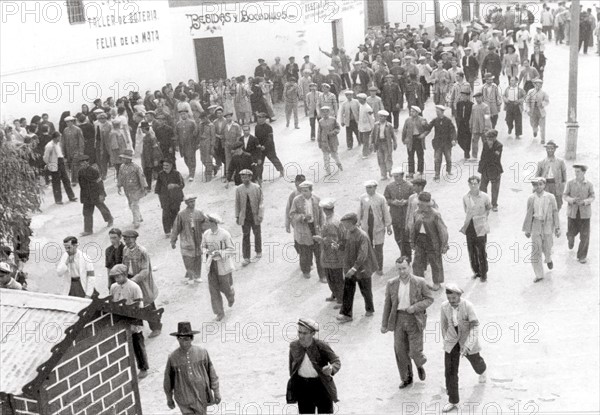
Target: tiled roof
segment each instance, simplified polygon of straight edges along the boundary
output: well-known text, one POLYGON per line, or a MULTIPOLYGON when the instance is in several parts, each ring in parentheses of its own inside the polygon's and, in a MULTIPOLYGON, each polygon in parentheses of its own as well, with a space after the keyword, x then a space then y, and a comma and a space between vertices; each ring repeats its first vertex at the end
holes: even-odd
POLYGON ((17 395, 21 395, 23 386, 35 379, 38 374, 37 368, 49 359, 52 355, 52 348, 62 341, 65 337, 65 330, 79 319, 78 314, 81 310, 89 306, 93 300, 73 297, 36 293, 24 291, 0 289, 0 368, 0 392, 17 395))

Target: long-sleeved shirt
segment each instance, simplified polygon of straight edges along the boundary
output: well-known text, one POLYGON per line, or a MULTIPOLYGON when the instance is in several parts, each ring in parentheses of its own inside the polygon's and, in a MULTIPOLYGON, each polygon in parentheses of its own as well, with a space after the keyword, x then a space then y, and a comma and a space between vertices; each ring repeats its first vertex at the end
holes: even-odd
POLYGON ((490 198, 485 192, 480 192, 476 195, 472 195, 469 191, 463 198, 463 206, 466 216, 464 224, 460 231, 466 234, 467 230, 472 220, 477 237, 486 235, 490 231, 488 221, 489 210, 492 209, 490 198))
POLYGON ((572 178, 567 184, 565 189, 563 198, 568 204, 567 214, 569 218, 575 219, 578 212, 581 219, 587 219, 591 218, 592 209, 591 208, 591 204, 595 199, 593 184, 589 181, 585 179, 581 181, 572 178), (583 203, 584 204, 576 204, 575 199, 583 203))
POLYGON ((213 403, 213 397, 211 391, 219 392, 219 380, 214 367, 207 351, 201 347, 192 345, 187 352, 180 348, 171 353, 168 359, 165 370, 163 387, 168 400, 173 398, 181 406, 185 406, 194 404, 202 406, 205 410, 209 404, 213 403))
POLYGON ((427 129, 430 133, 432 129, 435 129, 434 137, 432 141, 432 145, 434 149, 443 148, 451 148, 453 143, 456 139, 456 130, 451 120, 445 116, 440 117, 436 117, 428 124, 427 129))
POLYGON ((128 274, 131 279, 139 285, 142 290, 145 305, 147 305, 155 301, 158 295, 158 289, 155 285, 153 279, 150 257, 146 249, 138 244, 131 248, 126 246, 123 250, 123 261, 122 263, 128 267, 128 274))
POLYGON ((343 265, 344 273, 353 268, 357 271, 356 275, 361 275, 364 277, 370 277, 376 265, 375 266, 376 261, 373 261, 373 252, 369 238, 366 232, 357 227, 345 234, 345 239, 341 245, 344 252, 343 265))
POLYGON ((394 182, 387 185, 384 191, 384 195, 390 208, 390 213, 392 220, 392 224, 400 226, 404 228, 406 220, 408 202, 408 199, 414 192, 413 188, 411 184, 403 180, 401 183, 394 182), (404 206, 398 206, 391 203, 394 201, 403 201, 403 200, 407 202, 404 206))
POLYGON ((206 218, 202 211, 195 209, 191 210, 187 208, 179 212, 173 224, 171 235, 171 243, 176 243, 178 236, 180 240, 180 248, 183 256, 190 257, 196 257, 201 255, 202 240, 202 236, 207 227, 206 218))
POLYGON ((335 243, 339 244, 343 238, 343 231, 341 228, 339 220, 334 216, 329 217, 325 217, 324 223, 321 230, 321 235, 322 239, 321 246, 321 264, 324 268, 335 269, 339 269, 343 268, 343 251, 339 248, 335 250, 331 244, 335 243))
POLYGON ((252 219, 255 224, 259 224, 262 222, 264 211, 262 188, 257 184, 252 182, 247 185, 243 184, 243 183, 236 187, 235 210, 235 215, 238 225, 243 226, 248 219, 246 216, 248 207, 247 205, 249 200, 251 210, 253 215, 252 219))

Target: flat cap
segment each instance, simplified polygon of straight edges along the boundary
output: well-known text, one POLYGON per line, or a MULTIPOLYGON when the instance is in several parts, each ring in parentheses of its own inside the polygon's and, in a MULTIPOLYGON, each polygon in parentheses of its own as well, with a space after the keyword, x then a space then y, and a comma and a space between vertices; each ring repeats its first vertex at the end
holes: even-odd
POLYGON ((543 84, 543 80, 539 78, 535 78, 537 79, 533 79, 532 81, 534 84, 538 83, 543 84))
POLYGON ((101 112, 97 113, 96 118, 108 118, 108 115, 103 111, 99 111, 101 112))
POLYGON ((354 93, 354 91, 349 89, 343 92, 345 93, 343 94, 348 95, 353 95, 354 93))
POLYGON ((312 188, 314 186, 313 182, 307 180, 298 185, 298 186, 300 189, 305 188, 312 188))
POLYGON ((244 169, 239 172, 240 176, 242 175, 246 175, 253 176, 253 172, 249 169, 244 169))
POLYGON ((473 97, 478 97, 483 96, 483 94, 480 90, 478 93, 477 91, 474 95, 473 93, 473 97))
POLYGON ((457 284, 453 283, 446 283, 445 286, 445 290, 447 294, 450 293, 455 293, 460 295, 464 293, 464 292, 457 284))
POLYGON ((401 167, 397 167, 397 168, 392 169, 391 174, 392 176, 397 175, 403 175, 405 174, 402 168, 401 167))
POLYGON ((68 116, 63 120, 66 121, 75 121, 75 118, 72 116, 68 116))
POLYGON ((382 116, 386 116, 386 117, 390 115, 388 111, 384 110, 380 110, 379 112, 378 110, 378 115, 382 116))
POLYGON ((111 276, 122 275, 127 275, 128 271, 128 269, 126 265, 122 264, 118 264, 114 266, 113 266, 109 272, 110 277, 111 276))
POLYGON ((357 98, 366 99, 368 96, 367 95, 363 93, 360 93, 356 95, 357 98))
POLYGON ((358 217, 356 213, 352 212, 351 212, 341 216, 343 217, 339 220, 342 221, 349 221, 354 223, 354 224, 358 223, 358 217))
POLYGON ((322 83, 321 86, 326 88, 330 88, 331 87, 330 84, 326 83, 322 83))
POLYGON ((329 66, 326 68, 330 71, 334 70, 336 69, 332 66, 329 66))
POLYGON ((398 63, 402 61, 401 60, 397 58, 395 58, 391 61, 394 63, 394 62, 398 63))
POLYGON ((139 237, 139 233, 137 231, 133 230, 125 230, 122 234, 123 237, 128 237, 137 238, 139 237))
POLYGON ((422 112, 420 108, 421 107, 415 106, 411 106, 410 109, 415 111, 420 114, 422 112))
POLYGON ((363 185, 366 187, 374 187, 378 186, 378 184, 376 180, 368 180, 363 183, 363 185))
POLYGON ((336 201, 335 199, 331 198, 325 198, 320 201, 319 206, 324 209, 333 209, 335 205, 336 201))
POLYGON ((554 140, 550 140, 543 146, 546 147, 551 147, 558 148, 558 146, 555 142, 554 140))
POLYGON ((435 105, 436 109, 438 109, 442 111, 446 111, 447 108, 443 105, 435 105))
POLYGON ((76 159, 80 162, 83 161, 87 161, 91 158, 87 155, 83 154, 82 155, 78 155, 80 156, 76 159))
POLYGON ((241 142, 237 142, 233 144, 231 148, 234 150, 238 149, 243 147, 243 143, 241 142))
POLYGON ((571 167, 576 168, 578 168, 585 172, 587 171, 588 167, 587 165, 580 164, 576 164, 571 167))
POLYGON ((184 198, 184 202, 195 200, 197 199, 197 196, 195 195, 190 194, 185 197, 184 198))
POLYGON ((537 177, 530 180, 530 183, 535 184, 542 182, 545 184, 547 182, 545 177, 537 177))
POLYGON ((421 192, 418 197, 418 201, 428 203, 432 202, 431 201, 431 194, 428 192, 421 192))
POLYGON ((311 331, 312 332, 318 332, 319 328, 318 324, 315 320, 308 318, 300 318, 298 321, 298 325, 303 327, 311 331))
POLYGON ((208 221, 214 223, 218 224, 223 223, 223 222, 220 216, 216 214, 212 213, 205 215, 208 221))
POLYGON ((375 92, 379 91, 378 87, 374 86, 372 86, 367 90, 372 91, 377 91, 375 92))
POLYGON ((99 108, 97 109, 96 109, 92 112, 95 114, 104 113, 105 111, 103 109, 99 108))
POLYGON ((314 87, 312 86, 317 87, 317 84, 315 82, 311 82, 310 84, 309 82, 309 87, 314 87))
POLYGON ((12 273, 12 269, 10 265, 8 263, 4 262, 0 262, 0 272, 3 273, 12 273))
POLYGON ((321 109, 321 111, 329 111, 332 109, 328 106, 323 106, 319 109, 321 109))

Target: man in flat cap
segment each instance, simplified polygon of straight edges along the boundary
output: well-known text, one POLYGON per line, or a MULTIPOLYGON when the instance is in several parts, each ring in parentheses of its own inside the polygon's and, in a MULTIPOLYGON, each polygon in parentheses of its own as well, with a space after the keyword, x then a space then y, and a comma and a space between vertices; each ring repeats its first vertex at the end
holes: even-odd
POLYGON ((354 93, 352 90, 346 90, 344 93, 346 100, 341 104, 340 115, 341 127, 345 127, 346 131, 346 142, 348 150, 353 149, 353 134, 354 134, 359 145, 361 144, 358 128, 359 111, 360 105, 357 100, 353 99, 354 93))
POLYGON ((544 277, 543 262, 546 263, 549 269, 553 269, 553 263, 551 258, 553 243, 553 236, 560 237, 560 223, 558 215, 558 211, 555 196, 545 191, 546 183, 546 179, 541 176, 532 180, 533 192, 529 197, 527 201, 527 211, 522 230, 527 238, 531 238, 532 242, 532 248, 531 261, 535 275, 534 283, 541 281, 544 277))
POLYGON ((479 322, 472 303, 461 298, 463 290, 453 283, 448 283, 445 288, 447 300, 441 306, 440 324, 444 343, 445 359, 445 372, 446 390, 449 397, 449 403, 444 406, 442 412, 449 412, 458 408, 459 396, 458 376, 460 359, 463 356, 467 358, 474 370, 479 376, 479 384, 487 381, 486 371, 487 367, 484 359, 480 356, 479 331, 479 322))
POLYGON ((484 143, 481 155, 481 159, 478 166, 478 171, 481 175, 481 179, 480 190, 488 194, 488 184, 491 184, 491 202, 493 211, 498 211, 498 199, 501 177, 503 170, 501 159, 503 150, 503 145, 497 140, 498 132, 495 130, 489 130, 483 135, 485 136, 484 143))
POLYGON ((400 87, 398 83, 394 81, 394 75, 390 75, 385 76, 381 94, 381 98, 383 105, 383 109, 389 113, 387 121, 392 123, 392 116, 393 120, 394 129, 398 131, 399 123, 399 113, 403 106, 403 95, 400 87))
MULTIPOLYGON (((122 233, 125 244, 123 251, 123 255, 122 264, 127 267, 128 278, 137 284, 141 288, 143 295, 144 307, 150 307, 151 310, 156 310, 155 301, 159 294, 159 290, 153 279, 151 260, 148 252, 145 247, 137 244, 138 232, 134 230, 127 230, 122 233)), ((152 338, 160 335, 162 328, 162 323, 148 322, 151 332, 148 338, 152 338)))
POLYGON ((593 184, 584 177, 587 170, 587 166, 579 164, 573 165, 575 174, 575 178, 567 182, 563 197, 568 204, 567 211, 568 226, 567 235, 569 249, 573 249, 576 235, 580 234, 580 241, 577 252, 577 258, 579 262, 583 264, 587 262, 587 255, 589 244, 591 209, 591 205, 595 198, 593 184))
MULTIPOLYGON (((343 89, 343 82, 340 74, 336 72, 335 66, 330 66, 326 69, 328 69, 328 74, 324 78, 324 82, 322 85, 323 92, 325 93, 324 87, 325 83, 329 86, 329 91, 336 96, 336 102, 339 94, 343 89)), ((339 70, 341 72, 341 66, 339 70)))
MULTIPOLYGON (((109 294, 112 298, 111 301, 117 302, 125 300, 126 305, 134 305, 139 308, 143 308, 143 294, 139 285, 132 280, 128 278, 128 273, 127 266, 122 264, 116 264, 109 272, 109 276, 116 281, 109 287, 109 294)), ((138 376, 139 380, 145 378, 149 369, 148 357, 146 352, 143 331, 143 323, 139 320, 133 320, 130 326, 134 355, 139 369, 138 376)))
POLYGON ((515 132, 515 138, 520 140, 522 133, 522 119, 523 105, 526 96, 526 92, 518 86, 518 81, 517 77, 509 77, 509 85, 505 90, 502 96, 504 102, 506 114, 506 123, 508 127, 508 134, 511 135, 514 126, 515 132))
POLYGON ((492 81, 495 85, 499 85, 499 78, 502 71, 502 62, 500 57, 497 51, 497 47, 491 44, 488 47, 489 52, 485 57, 481 65, 481 70, 492 75, 492 81))
POLYGON ((122 164, 118 171, 117 182, 118 194, 121 195, 123 189, 127 198, 128 204, 133 216, 133 221, 134 227, 138 228, 143 220, 139 206, 139 201, 147 195, 146 188, 147 182, 142 169, 138 164, 133 162, 133 150, 126 150, 120 157, 122 164))
POLYGON ((474 83, 477 78, 479 71, 479 64, 476 58, 472 53, 472 48, 468 47, 464 49, 465 55, 462 59, 462 67, 465 74, 466 81, 470 84, 472 91, 474 88, 474 83))
POLYGON ((226 177, 227 183, 225 187, 228 188, 232 181, 238 187, 242 182, 240 172, 243 170, 253 170, 253 159, 251 155, 243 151, 243 142, 239 141, 232 145, 232 156, 227 168, 227 173, 226 177))
POLYGON ((547 157, 537 163, 536 177, 544 177, 546 180, 546 186, 545 191, 554 195, 556 199, 558 211, 560 211, 563 201, 562 197, 567 179, 567 173, 565 161, 555 156, 555 153, 558 146, 553 140, 549 140, 545 146, 547 157))
POLYGON ((87 236, 93 234, 93 214, 96 207, 100 211, 104 220, 107 224, 107 227, 111 227, 113 223, 113 218, 110 211, 104 202, 106 195, 99 171, 89 163, 89 156, 85 155, 79 155, 79 164, 78 179, 80 186, 80 200, 83 205, 84 229, 80 236, 87 236))
POLYGON ((480 278, 482 283, 487 281, 488 264, 486 251, 487 235, 490 230, 488 222, 489 211, 493 208, 488 194, 480 190, 480 184, 481 180, 479 176, 472 176, 468 178, 469 191, 463 198, 463 207, 466 215, 465 220, 460 232, 466 235, 466 240, 470 263, 475 278, 480 278))
POLYGON ((79 156, 84 154, 84 141, 83 134, 80 128, 75 125, 75 118, 71 116, 65 117, 66 127, 62 133, 62 140, 67 169, 70 173, 72 187, 74 187, 78 184, 79 156))
POLYGON ((256 183, 252 183, 253 173, 250 169, 245 169, 239 172, 242 183, 236 187, 235 206, 235 215, 237 224, 242 227, 243 238, 242 245, 243 266, 250 264, 250 253, 251 249, 250 242, 250 231, 254 233, 255 244, 256 260, 260 259, 262 255, 261 223, 263 219, 264 214, 263 195, 261 187, 256 183))
POLYGON ((341 242, 344 237, 340 223, 334 212, 335 206, 335 199, 331 198, 327 198, 320 201, 319 206, 323 211, 324 219, 320 234, 312 238, 321 245, 321 261, 323 272, 323 279, 320 281, 328 284, 331 291, 331 296, 326 298, 326 301, 331 302, 335 301, 338 303, 333 309, 340 309, 342 304, 344 283, 343 278, 343 252, 340 247, 341 242))
MULTIPOLYGON (((370 86, 369 89, 369 95, 367 98, 367 104, 372 108, 373 114, 377 115, 380 111, 384 109, 382 98, 377 95, 381 90, 376 86, 370 86)), ((383 87, 385 77, 381 83, 381 87, 383 87)))
POLYGON ((320 110, 323 105, 323 94, 317 90, 317 83, 311 82, 309 86, 309 90, 305 97, 306 108, 307 114, 309 118, 310 130, 310 137, 311 141, 315 141, 316 135, 316 124, 321 117, 320 114, 320 110))
POLYGON ((413 223, 409 223, 411 247, 415 250, 413 265, 413 271, 415 275, 423 277, 428 264, 431 267, 433 284, 432 289, 436 291, 440 289, 440 285, 444 280, 444 272, 443 268, 442 255, 446 253, 448 249, 448 233, 447 228, 439 212, 433 208, 433 204, 431 194, 427 192, 421 192, 418 196, 418 209, 414 215, 413 223))
POLYGON ((164 159, 175 161, 175 132, 172 126, 167 122, 167 118, 165 114, 159 113, 152 124, 152 128, 154 131, 164 159))
POLYGON ((375 122, 372 108, 367 103, 367 95, 364 93, 360 93, 356 95, 359 106, 359 116, 357 121, 357 125, 359 136, 359 143, 363 143, 362 154, 362 158, 366 159, 370 154, 369 138, 375 122))
POLYGON ((549 104, 549 97, 547 93, 542 90, 543 81, 539 78, 533 80, 534 88, 529 90, 525 98, 526 108, 530 118, 530 123, 532 127, 534 138, 537 137, 538 129, 539 128, 541 136, 541 144, 545 144, 546 120, 546 108, 549 104))
POLYGON ((235 249, 230 232, 218 225, 222 223, 221 218, 215 214, 207 214, 206 217, 209 228, 204 233, 202 237, 202 247, 203 255, 206 255, 206 265, 208 272, 208 283, 212 310, 216 317, 215 321, 221 321, 225 316, 222 294, 226 297, 229 307, 232 307, 235 301, 235 291, 233 285, 233 281, 232 274, 235 269, 234 259, 235 249))
POLYGON ((488 105, 490 112, 490 119, 492 128, 495 128, 498 119, 498 115, 501 109, 502 102, 502 98, 501 93, 498 87, 494 82, 494 75, 489 73, 485 74, 485 83, 482 87, 481 91, 483 94, 483 101, 488 105))
POLYGON ((409 197, 414 193, 413 186, 404 179, 404 170, 400 167, 390 171, 394 181, 386 186, 384 192, 384 196, 390 208, 390 214, 392 221, 392 226, 395 240, 400 250, 401 255, 407 257, 410 263, 412 255, 409 239, 408 229, 406 227, 406 222, 408 202, 409 197))
POLYGON ((383 275, 383 247, 386 231, 388 235, 392 235, 392 221, 385 197, 381 194, 376 192, 377 184, 376 180, 370 180, 364 183, 366 193, 360 195, 358 215, 361 229, 367 233, 376 254, 377 260, 377 267, 376 272, 379 276, 383 275))
POLYGON ((188 111, 184 109, 179 111, 180 120, 177 123, 175 129, 175 140, 178 145, 181 157, 184 159, 184 162, 188 169, 188 181, 193 183, 196 167, 196 154, 198 147, 197 125, 193 120, 188 118, 189 116, 188 111))
POLYGON ((331 113, 337 116, 339 105, 339 99, 337 95, 337 90, 335 86, 331 86, 334 84, 324 83, 321 85, 322 91, 321 100, 322 106, 327 106, 331 108, 331 113))
POLYGON ((471 92, 471 88, 469 83, 465 79, 464 72, 460 70, 456 72, 456 82, 452 86, 447 95, 445 99, 446 103, 450 108, 453 117, 456 117, 457 106, 458 102, 460 102, 463 91, 470 99, 471 92))
POLYGON ((425 138, 427 134, 427 128, 428 124, 425 118, 421 116, 421 109, 416 106, 410 107, 410 117, 405 120, 402 132, 402 141, 407 147, 408 158, 409 178, 412 178, 415 172, 415 154, 416 152, 418 162, 417 167, 418 174, 423 174, 424 168, 424 160, 425 138))
MULTIPOLYGON (((295 188, 289 195, 287 201, 285 212, 285 228, 287 233, 291 233, 292 225, 289 213, 291 209, 294 199, 301 194, 299 185, 303 183, 306 179, 305 175, 300 174, 295 176, 294 183, 295 188)), ((295 248, 297 252, 299 251, 296 244, 295 248)))
POLYGON ((323 222, 323 215, 319 206, 320 198, 313 194, 313 182, 305 181, 298 186, 301 194, 296 197, 293 201, 289 213, 290 221, 294 229, 294 235, 295 245, 299 252, 300 267, 304 277, 309 279, 314 255, 319 279, 323 278, 319 246, 312 237, 320 233, 323 222))
POLYGON ((317 140, 318 147, 322 151, 325 171, 327 176, 332 174, 330 159, 332 157, 340 171, 344 169, 338 155, 339 142, 338 137, 341 128, 335 116, 331 117, 331 108, 327 106, 323 106, 321 109, 321 114, 322 118, 319 120, 319 124, 317 140))
POLYGON ((298 409, 300 414, 327 414, 334 412, 333 402, 338 402, 336 386, 332 377, 341 369, 341 362, 339 358, 327 343, 313 337, 319 330, 318 324, 314 320, 307 318, 301 318, 298 322, 298 339, 290 343, 289 360, 289 368, 290 378, 287 384, 286 400, 288 404, 298 404, 298 409))
POLYGON ((289 127, 290 121, 293 112, 294 118, 294 124, 296 129, 300 128, 298 124, 298 103, 301 97, 301 92, 297 83, 297 77, 288 75, 287 80, 284 86, 283 94, 283 98, 285 103, 286 127, 289 127))
POLYGON ((527 29, 527 24, 520 24, 520 30, 516 34, 516 39, 515 43, 519 50, 519 54, 521 58, 521 62, 528 57, 528 48, 531 41, 531 37, 530 33, 527 29))
POLYGON ((216 141, 216 129, 207 112, 202 112, 199 116, 199 122, 197 126, 197 131, 198 147, 200 151, 200 158, 201 162, 204 167, 204 178, 205 182, 209 182, 213 179, 214 170, 213 159, 215 151, 216 141))
POLYGON ((284 81, 285 71, 285 66, 281 62, 281 57, 275 57, 275 63, 271 66, 271 70, 273 74, 273 84, 274 88, 273 93, 273 102, 277 103, 282 101, 284 81))
POLYGON ((298 81, 299 94, 300 94, 303 104, 306 118, 309 116, 308 110, 307 99, 307 95, 310 90, 310 85, 313 83, 312 78, 312 70, 306 69, 300 73, 302 73, 302 75, 298 81))
POLYGON ((375 123, 369 138, 366 141, 364 145, 367 146, 366 143, 370 141, 370 146, 371 150, 376 152, 377 156, 377 161, 380 169, 381 179, 386 181, 391 173, 393 166, 393 153, 397 148, 397 140, 395 131, 393 125, 387 121, 389 116, 389 112, 381 109, 377 115, 379 121, 375 123))
POLYGON ((193 195, 189 195, 183 199, 186 206, 182 211, 177 214, 172 226, 170 238, 172 250, 176 248, 176 243, 179 236, 181 253, 184 265, 186 270, 185 279, 186 284, 198 283, 202 282, 201 276, 202 256, 202 236, 204 232, 208 227, 205 216, 202 211, 195 208, 197 196, 193 195))
POLYGON ((488 104, 483 101, 483 93, 480 91, 473 95, 476 101, 471 110, 471 114, 469 122, 472 137, 471 140, 471 161, 477 161, 479 156, 479 141, 483 143, 486 131, 492 128, 490 110, 488 104))
POLYGON ((381 331, 384 335, 388 331, 394 332, 394 350, 401 381, 399 388, 403 389, 413 383, 412 360, 416 364, 419 378, 424 382, 426 375, 423 366, 428 360, 423 352, 423 333, 426 326, 427 317, 426 310, 434 301, 429 288, 423 278, 412 275, 409 258, 402 256, 396 260, 395 265, 398 276, 387 281, 384 302, 381 331))
POLYGON ((169 355, 164 374, 163 388, 165 393, 169 409, 175 409, 177 403, 183 415, 206 415, 208 406, 221 403, 220 384, 214 366, 206 349, 192 344, 194 337, 199 331, 192 330, 191 322, 178 322, 178 331, 170 334, 178 340, 179 347, 169 355))
POLYGON ((304 73, 305 70, 310 70, 312 74, 316 66, 314 63, 310 62, 310 57, 309 55, 305 55, 303 58, 304 61, 300 67, 300 72, 303 73, 304 73))
POLYGON ((444 156, 446 164, 446 171, 448 176, 452 176, 452 149, 456 144, 456 130, 451 119, 445 116, 446 107, 442 105, 436 105, 436 116, 426 127, 426 134, 430 134, 433 129, 435 129, 434 137, 432 141, 432 145, 434 150, 434 164, 435 172, 434 181, 439 182, 442 160, 442 156, 444 156))
POLYGON ((162 222, 165 235, 169 238, 173 223, 180 210, 180 207, 184 197, 183 190, 185 183, 181 174, 175 168, 175 161, 169 158, 162 160, 161 165, 162 169, 158 174, 154 192, 158 195, 162 211, 162 222))
POLYGON ((450 88, 451 83, 451 79, 450 75, 447 70, 443 66, 443 62, 439 60, 436 66, 433 70, 430 77, 430 81, 433 85, 433 100, 435 105, 444 104, 446 101, 446 97, 450 88))
POLYGON ((358 225, 359 218, 356 213, 348 213, 341 218, 341 223, 345 233, 345 237, 341 246, 344 253, 343 265, 344 271, 344 284, 343 303, 339 314, 336 318, 340 323, 344 323, 352 321, 354 296, 356 291, 357 283, 365 302, 366 317, 371 317, 374 313, 374 309, 372 289, 372 273, 378 267, 377 263, 377 259, 368 235, 358 225))

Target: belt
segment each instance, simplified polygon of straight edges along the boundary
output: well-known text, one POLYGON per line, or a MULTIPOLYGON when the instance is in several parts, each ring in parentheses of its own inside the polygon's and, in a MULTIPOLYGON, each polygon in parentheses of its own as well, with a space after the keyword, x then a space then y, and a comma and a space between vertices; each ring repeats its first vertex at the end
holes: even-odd
POLYGON ((310 378, 306 378, 299 375, 298 374, 298 379, 304 382, 309 383, 317 381, 320 381, 320 378, 318 377, 310 378))
POLYGON ((555 179, 553 178, 546 178, 546 182, 547 184, 550 183, 554 184, 555 183, 555 179))
POLYGON ((72 277, 71 280, 73 282, 78 282, 82 279, 79 277, 72 277))
POLYGON ((411 315, 411 314, 404 310, 397 310, 397 314, 407 315, 411 315))

